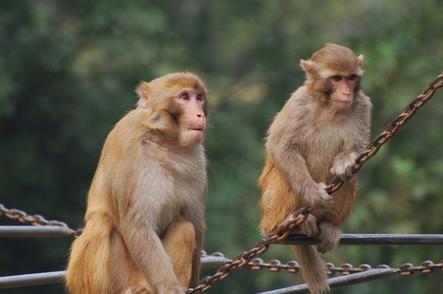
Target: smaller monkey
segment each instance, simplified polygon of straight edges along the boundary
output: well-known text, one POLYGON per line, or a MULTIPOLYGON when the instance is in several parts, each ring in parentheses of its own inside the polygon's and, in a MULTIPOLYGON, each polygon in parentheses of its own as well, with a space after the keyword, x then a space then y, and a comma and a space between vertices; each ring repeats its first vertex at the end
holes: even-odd
MULTIPOLYGON (((372 106, 370 100, 359 87, 363 72, 363 55, 358 56, 348 48, 334 44, 328 43, 321 49, 314 53, 310 59, 300 61, 300 65, 306 74, 306 82, 293 93, 281 111, 277 114, 268 131, 266 146, 266 162, 258 182, 262 195, 259 205, 261 213, 260 229, 264 235, 269 235, 296 210, 302 207, 310 207, 312 210, 307 219, 300 227, 299 232, 319 239, 318 251, 323 252, 331 250, 338 244, 341 233, 339 227, 349 215, 356 198, 356 178, 352 177, 346 181, 342 187, 331 196, 325 190, 326 184, 335 176, 345 180, 352 175, 351 169, 358 155, 368 143, 370 132, 370 115, 372 106)), ((324 293, 329 291, 325 264, 316 253, 313 246, 294 246, 293 248, 302 268, 303 276, 312 293, 324 293)))
POLYGON ((206 128, 207 112, 206 87, 196 75, 189 73, 175 73, 165 75, 150 82, 142 82, 136 89, 139 99, 137 108, 126 114, 115 126, 106 139, 88 197, 84 231, 73 243, 68 264, 66 282, 68 290, 73 294, 115 293, 120 294, 166 293, 177 294, 185 293, 186 288, 198 284, 200 259, 204 226, 204 212, 207 190, 206 159, 202 142, 206 128))

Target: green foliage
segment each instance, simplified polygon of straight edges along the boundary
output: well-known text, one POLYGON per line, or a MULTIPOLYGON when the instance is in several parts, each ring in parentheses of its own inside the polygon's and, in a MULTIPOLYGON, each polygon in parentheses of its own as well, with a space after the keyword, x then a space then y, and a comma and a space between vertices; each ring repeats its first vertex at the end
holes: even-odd
MULTIPOLYGON (((231 258, 248 248, 259 238, 257 202, 260 197, 255 184, 263 162, 263 137, 272 118, 293 90, 303 82, 304 76, 298 66, 299 58, 306 58, 326 42, 337 42, 366 55, 364 89, 374 102, 374 136, 443 68, 443 3, 437 0, 379 1, 371 0, 341 1, 206 1, 200 0, 178 1, 35 1, 3 1, 0 6, 0 202, 54 219, 60 219, 75 227, 81 227, 87 192, 104 138, 114 124, 137 101, 133 89, 141 79, 148 80, 170 71, 192 71, 201 75, 209 87, 211 104, 210 127, 206 142, 209 164, 209 186, 205 247, 208 252, 221 251, 231 258)), ((381 152, 360 171, 360 199, 344 229, 348 232, 437 233, 443 231, 443 157, 441 125, 443 121, 443 95, 441 91, 381 152)), ((0 276, 63 269, 71 240, 47 239, 1 239, 0 244, 0 276)), ((442 258, 439 247, 349 247, 340 248, 326 255, 326 259, 338 263, 343 262, 398 265, 407 261, 438 260, 442 258)), ((406 278, 396 277, 341 289, 333 293, 443 293, 440 274, 406 278)), ((250 293, 294 284, 294 275, 241 270, 215 287, 211 293, 250 293)), ((61 293, 64 287, 57 285, 8 290, 8 293, 61 293)), ((279 258, 285 261, 292 258, 288 248, 276 245, 265 255, 266 259, 279 258)), ((0 224, 14 224, 2 218, 0 224)))

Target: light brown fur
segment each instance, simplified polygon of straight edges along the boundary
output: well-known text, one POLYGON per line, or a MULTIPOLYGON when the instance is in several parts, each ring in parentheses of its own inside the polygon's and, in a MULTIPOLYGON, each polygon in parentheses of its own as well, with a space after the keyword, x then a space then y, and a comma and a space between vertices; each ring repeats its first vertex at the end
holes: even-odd
MULTIPOLYGON (((327 44, 324 48, 314 53, 312 58, 307 61, 302 60, 301 65, 307 75, 307 82, 293 93, 283 108, 276 116, 269 129, 266 145, 267 155, 266 162, 258 183, 262 195, 259 205, 261 212, 260 229, 264 235, 271 235, 278 226, 300 207, 308 206, 313 209, 307 220, 297 231, 319 239, 318 250, 322 252, 331 250, 338 244, 341 232, 339 227, 349 215, 356 198, 356 177, 349 178, 341 188, 330 196, 324 191, 325 183, 329 183, 334 175, 344 178, 350 175, 350 168, 355 161, 357 154, 367 145, 369 137, 371 104, 369 99, 359 88, 358 81, 344 82, 350 84, 353 91, 344 99, 352 99, 351 104, 343 106, 330 97, 337 95, 339 101, 344 94, 338 93, 323 74, 342 75, 361 74, 362 56, 357 57, 350 49, 333 44, 327 44)), ((312 293, 321 293, 329 291, 325 265, 312 246, 296 246, 294 250, 302 267, 303 275, 312 293)))
MULTIPOLYGON (((84 231, 73 243, 67 270, 67 288, 72 294, 123 293, 184 293, 186 287, 195 285, 198 281, 200 255, 204 226, 204 210, 207 188, 206 161, 203 147, 200 143, 201 138, 179 142, 183 137, 183 127, 195 118, 188 118, 188 107, 176 102, 179 91, 186 87, 202 93, 206 92, 204 85, 198 77, 189 73, 177 73, 163 76, 149 83, 143 82, 137 89, 140 99, 137 108, 131 111, 121 119, 107 137, 95 175, 89 192, 84 231)), ((203 106, 206 110, 206 95, 203 106)), ((203 124, 200 118, 197 124, 203 124)), ((206 112, 204 109, 204 125, 206 112)))

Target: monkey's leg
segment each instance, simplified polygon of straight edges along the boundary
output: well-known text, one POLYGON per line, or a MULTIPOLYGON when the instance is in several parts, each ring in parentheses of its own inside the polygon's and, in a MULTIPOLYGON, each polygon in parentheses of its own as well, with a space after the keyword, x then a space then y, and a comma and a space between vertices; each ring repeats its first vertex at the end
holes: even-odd
POLYGON ((175 272, 179 281, 184 287, 188 287, 190 282, 192 272, 193 254, 196 245, 195 238, 195 232, 194 227, 190 221, 181 220, 169 226, 162 239, 162 242, 166 252, 170 258, 175 272))
POLYGON ((120 234, 116 231, 114 231, 111 240, 111 257, 110 264, 111 278, 113 285, 112 289, 117 293, 130 294, 150 294, 154 293, 152 289, 144 278, 142 273, 137 268, 127 251, 126 247, 120 234))
POLYGON ((336 226, 329 222, 324 222, 319 225, 320 233, 319 237, 320 243, 317 247, 318 251, 324 253, 331 250, 337 246, 339 242, 341 234, 341 230, 336 226))

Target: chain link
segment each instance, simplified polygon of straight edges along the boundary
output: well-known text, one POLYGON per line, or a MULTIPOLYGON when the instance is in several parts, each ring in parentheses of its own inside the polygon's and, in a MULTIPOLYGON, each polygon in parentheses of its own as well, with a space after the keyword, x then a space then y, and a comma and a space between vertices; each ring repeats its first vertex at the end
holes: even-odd
MULTIPOLYGON (((257 245, 247 252, 242 254, 231 262, 221 266, 216 273, 201 280, 199 285, 194 288, 188 289, 187 293, 201 293, 205 292, 216 282, 222 280, 232 273, 232 272, 250 262, 252 258, 267 251, 270 245, 285 239, 296 226, 304 222, 309 212, 310 208, 303 208, 292 215, 290 219, 279 226, 273 235, 258 242, 257 245), (298 219, 302 216, 302 220, 298 219)), ((430 85, 409 104, 388 126, 373 142, 369 144, 357 159, 352 169, 352 175, 359 171, 363 164, 377 153, 381 146, 387 142, 397 131, 403 125, 412 117, 419 108, 429 101, 438 89, 443 87, 443 71, 432 81, 430 85)), ((338 178, 334 178, 329 186, 324 189, 330 194, 338 190, 343 185, 344 181, 338 178)))
POLYGON ((31 224, 35 226, 56 226, 63 227, 71 231, 72 235, 78 235, 79 232, 70 228, 66 223, 56 220, 46 220, 43 216, 39 215, 30 215, 25 212, 21 210, 15 209, 10 209, 6 208, 3 204, 0 204, 0 216, 4 216, 10 219, 26 224, 31 224))

